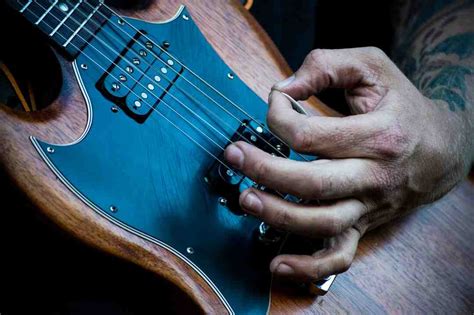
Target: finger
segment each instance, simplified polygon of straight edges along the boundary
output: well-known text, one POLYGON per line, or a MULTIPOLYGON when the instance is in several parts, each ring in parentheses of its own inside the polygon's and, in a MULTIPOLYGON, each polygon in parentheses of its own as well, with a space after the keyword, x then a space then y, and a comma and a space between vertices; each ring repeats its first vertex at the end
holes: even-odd
POLYGON ((271 93, 269 100, 269 111, 267 117, 268 127, 294 150, 298 152, 320 155, 336 158, 347 157, 377 157, 379 152, 376 139, 385 133, 387 126, 386 120, 380 112, 373 112, 354 116, 342 117, 306 116, 295 111, 292 107, 288 99, 279 92, 275 91, 271 93))
POLYGON ((389 59, 381 50, 376 48, 367 47, 365 48, 341 49, 332 50, 324 49, 318 49, 311 52, 305 59, 302 66, 296 71, 294 75, 286 80, 277 84, 272 88, 286 93, 298 100, 306 99, 310 96, 327 88, 338 88, 351 89, 361 86, 379 86, 382 90, 390 75, 396 67, 391 63, 389 59))
POLYGON ((341 273, 347 271, 351 265, 355 255, 360 237, 360 233, 355 228, 349 228, 343 233, 337 236, 332 239, 333 246, 317 252, 311 256, 299 255, 280 255, 274 258, 270 265, 270 270, 276 275, 289 278, 300 281, 315 281, 331 275, 341 273))
POLYGON ((289 202, 277 196, 251 188, 242 193, 239 200, 241 206, 244 211, 257 217, 271 226, 281 230, 309 237, 325 237, 337 235, 348 228, 354 225, 367 211, 366 206, 360 201, 356 199, 350 199, 342 200, 330 205, 319 206, 315 205, 306 205, 289 202))
POLYGON ((277 191, 291 194, 307 200, 322 199, 336 199, 354 196, 373 188, 374 184, 371 175, 376 166, 374 161, 358 159, 348 159, 334 160, 323 163, 304 162, 296 161, 271 155, 245 142, 237 142, 227 147, 224 156, 231 165, 259 184, 264 185, 277 191))

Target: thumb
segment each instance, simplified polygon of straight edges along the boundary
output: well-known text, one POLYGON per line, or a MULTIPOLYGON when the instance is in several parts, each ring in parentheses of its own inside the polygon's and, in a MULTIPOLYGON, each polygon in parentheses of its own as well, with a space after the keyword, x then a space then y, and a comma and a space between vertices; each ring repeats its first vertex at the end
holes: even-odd
POLYGON ((342 88, 348 90, 353 90, 360 87, 369 87, 379 85, 383 79, 383 73, 378 73, 374 75, 378 68, 374 66, 374 63, 380 63, 385 59, 378 49, 372 48, 355 48, 353 49, 339 49, 335 50, 323 49, 313 50, 305 59, 301 67, 290 77, 283 81, 276 84, 272 89, 285 93, 298 100, 304 100, 317 93, 328 88, 342 88))

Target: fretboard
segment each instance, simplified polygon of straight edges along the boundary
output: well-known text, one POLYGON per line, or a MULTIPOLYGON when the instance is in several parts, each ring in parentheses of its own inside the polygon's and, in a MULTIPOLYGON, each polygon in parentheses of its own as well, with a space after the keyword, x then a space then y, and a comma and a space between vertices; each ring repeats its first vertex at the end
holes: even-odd
POLYGON ((6 2, 21 14, 36 27, 49 37, 68 54, 73 58, 87 45, 90 40, 110 17, 112 13, 104 7, 102 0, 9 0, 6 2))

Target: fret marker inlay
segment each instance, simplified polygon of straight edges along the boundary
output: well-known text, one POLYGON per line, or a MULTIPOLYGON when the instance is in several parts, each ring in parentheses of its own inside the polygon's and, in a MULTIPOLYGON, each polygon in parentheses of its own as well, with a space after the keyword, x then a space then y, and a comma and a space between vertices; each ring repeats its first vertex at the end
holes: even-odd
POLYGON ((61 11, 66 12, 70 9, 69 8, 67 4, 63 2, 61 2, 58 6, 58 7, 61 11))
POLYGON ((78 28, 69 38, 62 46, 65 47, 70 43, 79 32, 84 26, 99 9, 102 5, 102 2, 100 2, 97 7, 94 8, 94 9, 81 24, 78 28))
MULTIPOLYGON (((49 35, 49 36, 53 36, 59 29, 68 19, 74 12, 82 2, 84 0, 79 0, 78 2, 73 8, 65 17, 55 28, 49 35)), ((61 6, 60 4, 60 8, 61 10, 61 6)))

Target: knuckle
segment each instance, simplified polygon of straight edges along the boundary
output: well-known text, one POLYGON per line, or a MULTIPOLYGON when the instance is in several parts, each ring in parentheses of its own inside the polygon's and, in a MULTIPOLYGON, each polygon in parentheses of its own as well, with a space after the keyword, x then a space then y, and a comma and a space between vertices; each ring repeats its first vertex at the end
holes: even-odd
POLYGON ((301 126, 294 128, 291 139, 292 139, 291 144, 293 148, 294 149, 298 151, 305 152, 307 152, 311 150, 313 146, 313 139, 312 132, 311 128, 309 124, 306 123, 301 126))
POLYGON ((370 181, 372 182, 369 185, 373 194, 373 197, 378 199, 378 204, 381 204, 385 202, 387 197, 393 194, 396 187, 402 184, 402 176, 400 172, 393 172, 392 168, 385 166, 379 167, 371 171, 370 181))
POLYGON ((350 253, 342 252, 338 255, 339 267, 337 271, 339 273, 341 273, 347 271, 351 266, 353 261, 353 257, 350 253))
MULTIPOLYGON (((336 76, 330 64, 331 57, 329 51, 325 49, 316 49, 311 51, 305 60, 304 65, 308 67, 311 71, 313 80, 317 80, 315 78, 319 77, 320 83, 323 86, 330 86, 335 80, 336 76), (317 73, 319 75, 314 75, 317 73)), ((316 86, 316 81, 311 84, 316 86)))
POLYGON ((315 260, 307 272, 307 277, 312 281, 316 281, 322 278, 322 274, 320 262, 319 264, 317 260, 315 260))
POLYGON ((266 160, 261 159, 254 162, 253 171, 253 178, 255 181, 255 182, 259 183, 263 180, 264 180, 268 172, 269 168, 268 164, 267 164, 266 160))
POLYGON ((341 233, 344 229, 345 224, 344 223, 338 216, 333 215, 329 216, 325 219, 325 227, 326 231, 325 231, 327 235, 337 235, 341 233))
POLYGON ((271 128, 278 125, 279 120, 275 109, 271 106, 270 106, 268 111, 266 120, 269 127, 271 128))
POLYGON ((328 176, 322 176, 314 171, 308 171, 308 178, 312 188, 310 194, 312 195, 308 196, 303 196, 307 199, 322 198, 326 197, 328 193, 332 190, 332 182, 331 178, 327 175, 328 176))
POLYGON ((381 189, 385 189, 386 186, 389 181, 391 181, 391 177, 388 170, 383 167, 382 167, 372 170, 371 174, 370 179, 372 182, 372 188, 376 191, 380 191, 381 189))
POLYGON ((289 227, 290 227, 294 224, 292 224, 293 220, 292 217, 288 211, 285 210, 281 211, 275 212, 275 215, 272 221, 273 221, 271 225, 278 229, 285 231, 288 231, 289 227))
POLYGON ((377 47, 363 47, 363 53, 366 65, 366 77, 369 78, 369 81, 376 82, 380 81, 382 77, 387 76, 388 72, 389 57, 385 53, 384 51, 377 47))
POLYGON ((309 54, 307 58, 310 63, 314 64, 318 64, 322 63, 326 55, 326 51, 322 49, 313 49, 309 54))
POLYGON ((366 47, 366 51, 369 56, 378 60, 379 61, 385 61, 389 58, 388 57, 385 52, 381 49, 377 47, 373 46, 368 46, 370 47, 366 47))
POLYGON ((383 159, 391 160, 402 156, 405 152, 409 144, 409 137, 407 133, 397 124, 393 124, 383 131, 374 137, 374 144, 375 153, 383 159))

